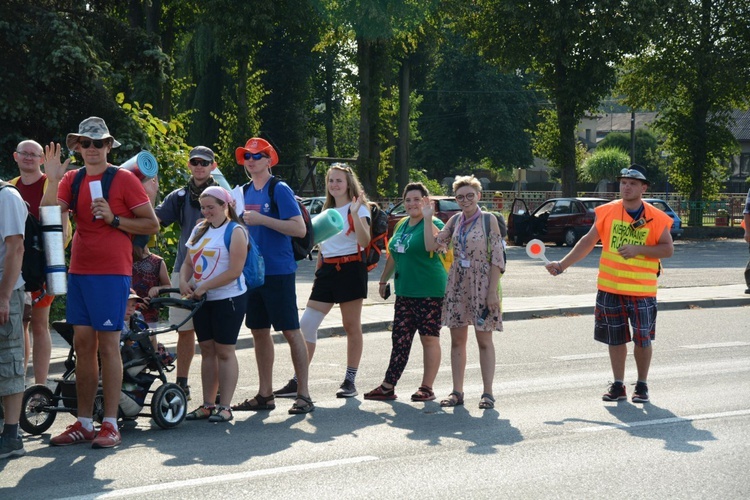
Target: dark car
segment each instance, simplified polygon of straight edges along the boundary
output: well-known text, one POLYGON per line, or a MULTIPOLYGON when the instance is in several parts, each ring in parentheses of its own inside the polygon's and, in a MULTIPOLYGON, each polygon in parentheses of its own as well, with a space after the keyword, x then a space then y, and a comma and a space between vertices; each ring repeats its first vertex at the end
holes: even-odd
POLYGON ((532 239, 539 239, 545 242, 553 242, 559 245, 565 244, 572 247, 581 237, 589 231, 594 222, 594 208, 610 201, 602 198, 555 198, 544 201, 537 209, 530 213, 525 200, 518 198, 513 201, 508 219, 508 238, 511 243, 521 246, 532 239))
MULTIPOLYGON (((455 214, 461 211, 459 206, 454 197, 450 196, 431 196, 430 199, 435 202, 435 216, 445 223, 455 214)), ((396 224, 403 218, 407 216, 406 209, 402 201, 401 201, 388 211, 388 239, 392 236, 396 224)))
POLYGON ((683 233, 682 222, 680 218, 674 210, 669 206, 667 202, 661 199, 646 198, 642 201, 649 203, 660 210, 664 212, 673 219, 673 223, 671 227, 670 232, 674 240, 681 237, 683 233))

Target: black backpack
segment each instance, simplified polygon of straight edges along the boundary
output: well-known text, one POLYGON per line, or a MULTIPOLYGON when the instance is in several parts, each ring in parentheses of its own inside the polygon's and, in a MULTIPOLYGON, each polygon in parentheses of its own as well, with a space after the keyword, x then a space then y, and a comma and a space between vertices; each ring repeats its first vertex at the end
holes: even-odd
MULTIPOLYGON (((81 184, 82 183, 86 173, 85 167, 81 167, 77 171, 71 185, 71 202, 68 209, 75 214, 77 207, 78 196, 81 184)), ((119 168, 111 165, 109 165, 105 171, 102 180, 102 191, 104 200, 108 200, 108 195, 111 184, 119 168)))
MULTIPOLYGON (((363 258, 367 266, 368 272, 376 268, 382 254, 386 251, 388 243, 387 235, 388 225, 388 214, 384 211, 374 202, 369 202, 370 214, 370 230, 371 236, 370 243, 361 251, 364 253, 363 258)), ((353 229, 353 222, 351 213, 348 214, 349 224, 353 229)))
MULTIPOLYGON (((25 282, 25 291, 36 292, 42 290, 46 280, 46 258, 43 241, 43 232, 41 222, 29 211, 25 222, 24 239, 24 252, 21 273, 25 282)), ((10 184, 3 182, 0 186, 0 190, 6 187, 10 187, 19 191, 16 187, 10 184)))
MULTIPOLYGON (((303 219, 305 224, 306 232, 303 237, 292 237, 291 242, 295 261, 299 261, 305 259, 312 260, 313 238, 313 230, 311 218, 307 208, 303 205, 295 197, 303 219)), ((275 187, 280 181, 276 176, 272 176, 269 180, 269 186, 268 193, 271 203, 271 210, 278 213, 278 209, 274 195, 275 187)), ((245 196, 252 185, 252 181, 243 187, 243 196, 245 196)))

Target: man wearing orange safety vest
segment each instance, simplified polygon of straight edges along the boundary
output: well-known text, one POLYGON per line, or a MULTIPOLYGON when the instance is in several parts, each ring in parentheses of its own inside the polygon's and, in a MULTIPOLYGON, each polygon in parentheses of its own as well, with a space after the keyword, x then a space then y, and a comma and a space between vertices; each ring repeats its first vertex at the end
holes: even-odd
POLYGON ((555 277, 590 253, 598 242, 602 241, 602 253, 599 264, 595 313, 595 339, 608 345, 614 381, 602 397, 604 401, 618 401, 627 399, 624 382, 627 353, 627 343, 631 341, 630 324, 633 330, 634 354, 638 378, 631 401, 644 404, 649 401, 647 378, 652 355, 652 341, 655 337, 657 280, 660 270, 660 259, 671 257, 673 253, 673 243, 670 233, 672 218, 641 199, 649 185, 644 168, 633 164, 630 168, 621 170, 619 178, 621 199, 597 207, 595 222, 591 229, 562 260, 549 263, 545 267, 555 277))

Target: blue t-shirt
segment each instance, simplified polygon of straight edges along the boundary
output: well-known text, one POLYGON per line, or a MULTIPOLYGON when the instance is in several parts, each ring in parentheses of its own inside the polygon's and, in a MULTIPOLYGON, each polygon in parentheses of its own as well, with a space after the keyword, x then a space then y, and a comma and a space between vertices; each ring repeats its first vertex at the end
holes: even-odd
MULTIPOLYGON (((277 275, 284 275, 296 272, 297 267, 292 248, 291 237, 264 226, 248 226, 251 236, 256 243, 265 261, 265 272, 266 276, 277 275)), ((278 182, 275 187, 274 192, 275 209, 273 209, 268 192, 270 178, 260 191, 251 185, 245 194, 245 211, 252 210, 259 212, 263 215, 286 221, 296 216, 302 216, 292 189, 285 182, 278 182)))

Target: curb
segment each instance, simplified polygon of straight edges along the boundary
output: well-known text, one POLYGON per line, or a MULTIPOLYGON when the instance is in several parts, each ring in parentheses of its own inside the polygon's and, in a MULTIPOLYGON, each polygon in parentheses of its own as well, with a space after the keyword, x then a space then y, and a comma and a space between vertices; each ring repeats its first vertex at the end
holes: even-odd
MULTIPOLYGON (((675 300, 666 302, 661 302, 657 305, 660 311, 669 311, 698 308, 735 307, 750 306, 750 296, 738 297, 675 300)), ((589 306, 579 306, 544 308, 510 311, 503 313, 503 322, 543 318, 570 315, 593 315, 594 307, 593 303, 589 306)), ((362 326, 363 333, 370 333, 379 331, 390 330, 392 320, 364 322, 362 326)), ((345 332, 342 326, 320 328, 318 332, 318 339, 341 336, 345 336, 345 332)), ((246 335, 238 338, 236 345, 238 349, 254 348, 254 342, 251 335, 246 335)), ((63 373, 65 358, 53 358, 50 363, 50 373, 63 373)), ((280 344, 285 342, 282 332, 273 332, 272 337, 275 344, 280 344)), ((176 345, 173 341, 165 344, 172 352, 176 349, 176 345)))

